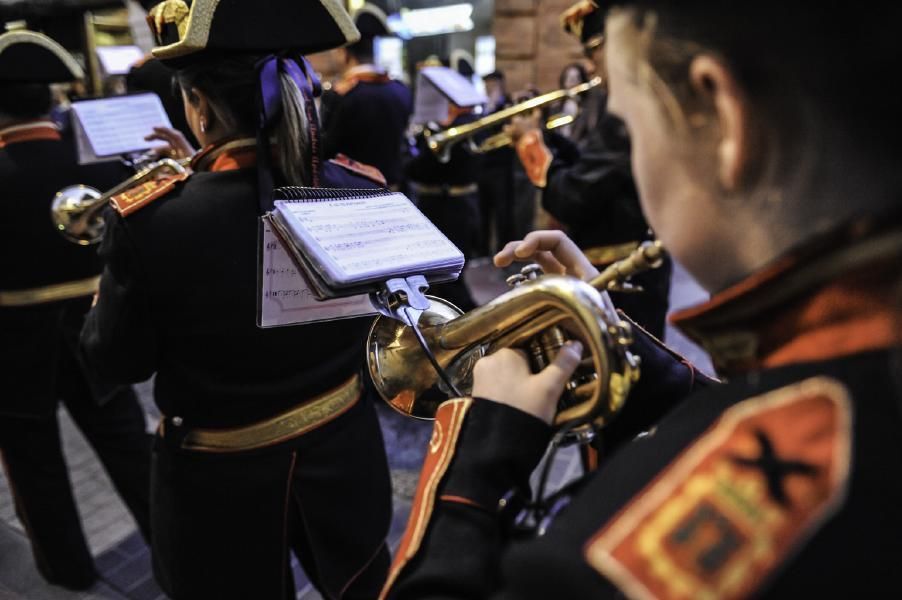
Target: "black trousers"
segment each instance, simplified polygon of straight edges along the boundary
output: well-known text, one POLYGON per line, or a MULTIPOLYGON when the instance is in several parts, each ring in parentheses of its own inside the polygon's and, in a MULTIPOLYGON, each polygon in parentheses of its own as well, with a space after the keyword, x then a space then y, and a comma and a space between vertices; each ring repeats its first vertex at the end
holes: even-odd
POLYGON ((507 160, 499 160, 483 167, 478 180, 482 230, 478 256, 492 256, 508 242, 521 239, 534 229, 537 190, 528 178, 520 161, 511 150, 500 150, 508 154, 507 160))
MULTIPOLYGON (((474 192, 460 195, 418 193, 416 197, 419 208, 431 222, 461 250, 468 259, 478 255, 482 229, 478 193, 474 192)), ((461 278, 454 282, 430 286, 428 293, 448 300, 465 312, 475 308, 476 304, 465 285, 462 274, 461 278)))
POLYGON ((154 573, 165 592, 175 600, 194 600, 203 598, 272 600, 293 599, 296 594, 290 567, 289 549, 294 551, 310 580, 325 598, 376 599, 389 570, 390 556, 385 542, 391 519, 391 485, 382 437, 372 403, 363 399, 347 413, 313 431, 273 447, 248 452, 214 453, 180 450, 178 436, 167 423, 167 436, 156 440, 152 469, 153 549, 154 573))
MULTIPOLYGON (((40 418, 0 416, 0 450, 13 493, 17 513, 27 531, 38 570, 48 582, 74 589, 85 589, 93 584, 97 576, 91 554, 86 542, 70 482, 68 470, 63 454, 57 417, 53 415, 40 418)), ((120 496, 128 507, 145 537, 149 534, 149 494, 151 437, 146 433, 144 414, 132 389, 124 387, 102 406, 97 406, 83 378, 67 377, 70 383, 62 393, 62 402, 98 456, 120 496)))

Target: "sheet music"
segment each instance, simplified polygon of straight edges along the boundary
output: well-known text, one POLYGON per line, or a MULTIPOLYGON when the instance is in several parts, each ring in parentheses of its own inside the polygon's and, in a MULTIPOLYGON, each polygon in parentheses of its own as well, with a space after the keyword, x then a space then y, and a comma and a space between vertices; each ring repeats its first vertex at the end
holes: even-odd
POLYGON ((143 58, 144 54, 141 49, 133 45, 123 45, 119 46, 97 46, 96 51, 103 70, 107 75, 122 75, 127 74, 132 66, 143 58))
POLYGON ((346 285, 387 275, 418 274, 424 271, 459 271, 464 261, 463 255, 403 194, 395 193, 376 197, 302 202, 276 201, 274 205, 296 237, 307 242, 315 262, 321 266, 333 284, 346 285))
POLYGON ((264 219, 261 232, 260 291, 261 295, 258 325, 263 328, 377 314, 367 295, 361 295, 334 300, 320 301, 316 299, 268 223, 264 219))
POLYGON ((144 137, 150 134, 155 126, 171 127, 171 123, 158 96, 151 93, 146 93, 75 102, 72 104, 73 118, 84 134, 93 155, 99 158, 127 154, 165 145, 165 142, 156 141, 152 142, 145 141, 144 137))
POLYGON ((456 71, 446 67, 425 67, 418 73, 418 83, 422 81, 428 81, 430 85, 438 90, 452 102, 461 107, 470 107, 482 105, 488 103, 488 98, 474 86, 471 81, 456 71))

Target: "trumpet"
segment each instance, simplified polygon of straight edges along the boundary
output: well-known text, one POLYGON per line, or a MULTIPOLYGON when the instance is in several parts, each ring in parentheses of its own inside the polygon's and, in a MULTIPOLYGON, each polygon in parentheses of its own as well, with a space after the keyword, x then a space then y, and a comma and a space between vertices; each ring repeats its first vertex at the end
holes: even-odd
POLYGON ((612 265, 588 283, 569 276, 543 275, 538 265, 529 265, 508 280, 511 290, 483 306, 464 314, 447 301, 429 296, 432 305, 420 317, 418 331, 399 321, 379 316, 373 323, 367 339, 367 363, 371 377, 380 396, 399 412, 419 419, 433 419, 439 406, 452 392, 432 362, 444 371, 455 390, 467 396, 472 388, 472 373, 476 360, 500 348, 525 349, 535 372, 547 366, 567 339, 582 340, 585 357, 566 387, 553 423, 557 429, 566 428, 571 441, 587 442, 621 410, 632 386, 639 379, 640 361, 629 349, 632 339, 630 324, 619 317, 607 293, 635 274, 661 265, 665 253, 659 243, 648 242, 639 247, 631 256, 612 265), (417 332, 433 354, 431 358, 423 351, 417 332))
MULTIPOLYGON (((513 145, 513 139, 509 133, 505 132, 501 132, 487 138, 477 145, 474 145, 471 149, 478 154, 482 154, 513 145)), ((568 114, 559 114, 553 116, 547 120, 544 125, 544 130, 549 131, 566 126, 574 122, 575 116, 568 114)))
MULTIPOLYGON (((464 140, 472 140, 473 136, 504 123, 517 116, 559 101, 581 95, 601 85, 602 81, 601 77, 596 77, 589 81, 570 88, 562 89, 544 94, 491 114, 475 121, 436 132, 431 131, 427 128, 423 132, 428 146, 440 162, 447 163, 450 159, 451 149, 458 143, 464 140)), ((494 148, 481 149, 473 143, 472 148, 475 152, 487 151, 494 148)))
POLYGON ((57 192, 51 203, 51 219, 55 227, 65 238, 74 243, 85 246, 94 244, 102 240, 104 225, 101 212, 112 197, 140 184, 166 174, 181 174, 186 172, 191 158, 178 159, 164 158, 146 166, 131 177, 104 193, 92 187, 84 185, 75 185, 66 187, 57 192))

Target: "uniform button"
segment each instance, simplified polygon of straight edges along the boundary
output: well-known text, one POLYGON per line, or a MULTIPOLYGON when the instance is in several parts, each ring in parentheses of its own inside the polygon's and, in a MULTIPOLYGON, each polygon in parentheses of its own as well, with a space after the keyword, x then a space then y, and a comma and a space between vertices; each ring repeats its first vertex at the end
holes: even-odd
POLYGON ((183 423, 183 419, 178 416, 174 416, 171 421, 174 426, 178 427, 182 425, 183 423))

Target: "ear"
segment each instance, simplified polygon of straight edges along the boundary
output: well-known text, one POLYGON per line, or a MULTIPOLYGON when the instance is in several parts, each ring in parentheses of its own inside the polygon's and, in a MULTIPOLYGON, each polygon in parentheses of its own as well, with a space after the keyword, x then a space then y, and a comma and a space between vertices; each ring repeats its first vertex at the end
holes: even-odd
POLYGON ((190 87, 185 93, 189 101, 196 111, 198 118, 203 120, 206 124, 207 131, 213 127, 215 116, 209 101, 209 97, 201 90, 195 87, 190 87))
POLYGON ((733 191, 742 183, 744 176, 750 168, 752 150, 751 143, 752 139, 749 102, 732 73, 723 62, 712 56, 703 54, 693 59, 690 68, 690 81, 696 93, 707 101, 715 110, 719 125, 719 138, 717 150, 719 180, 726 190, 733 191))

